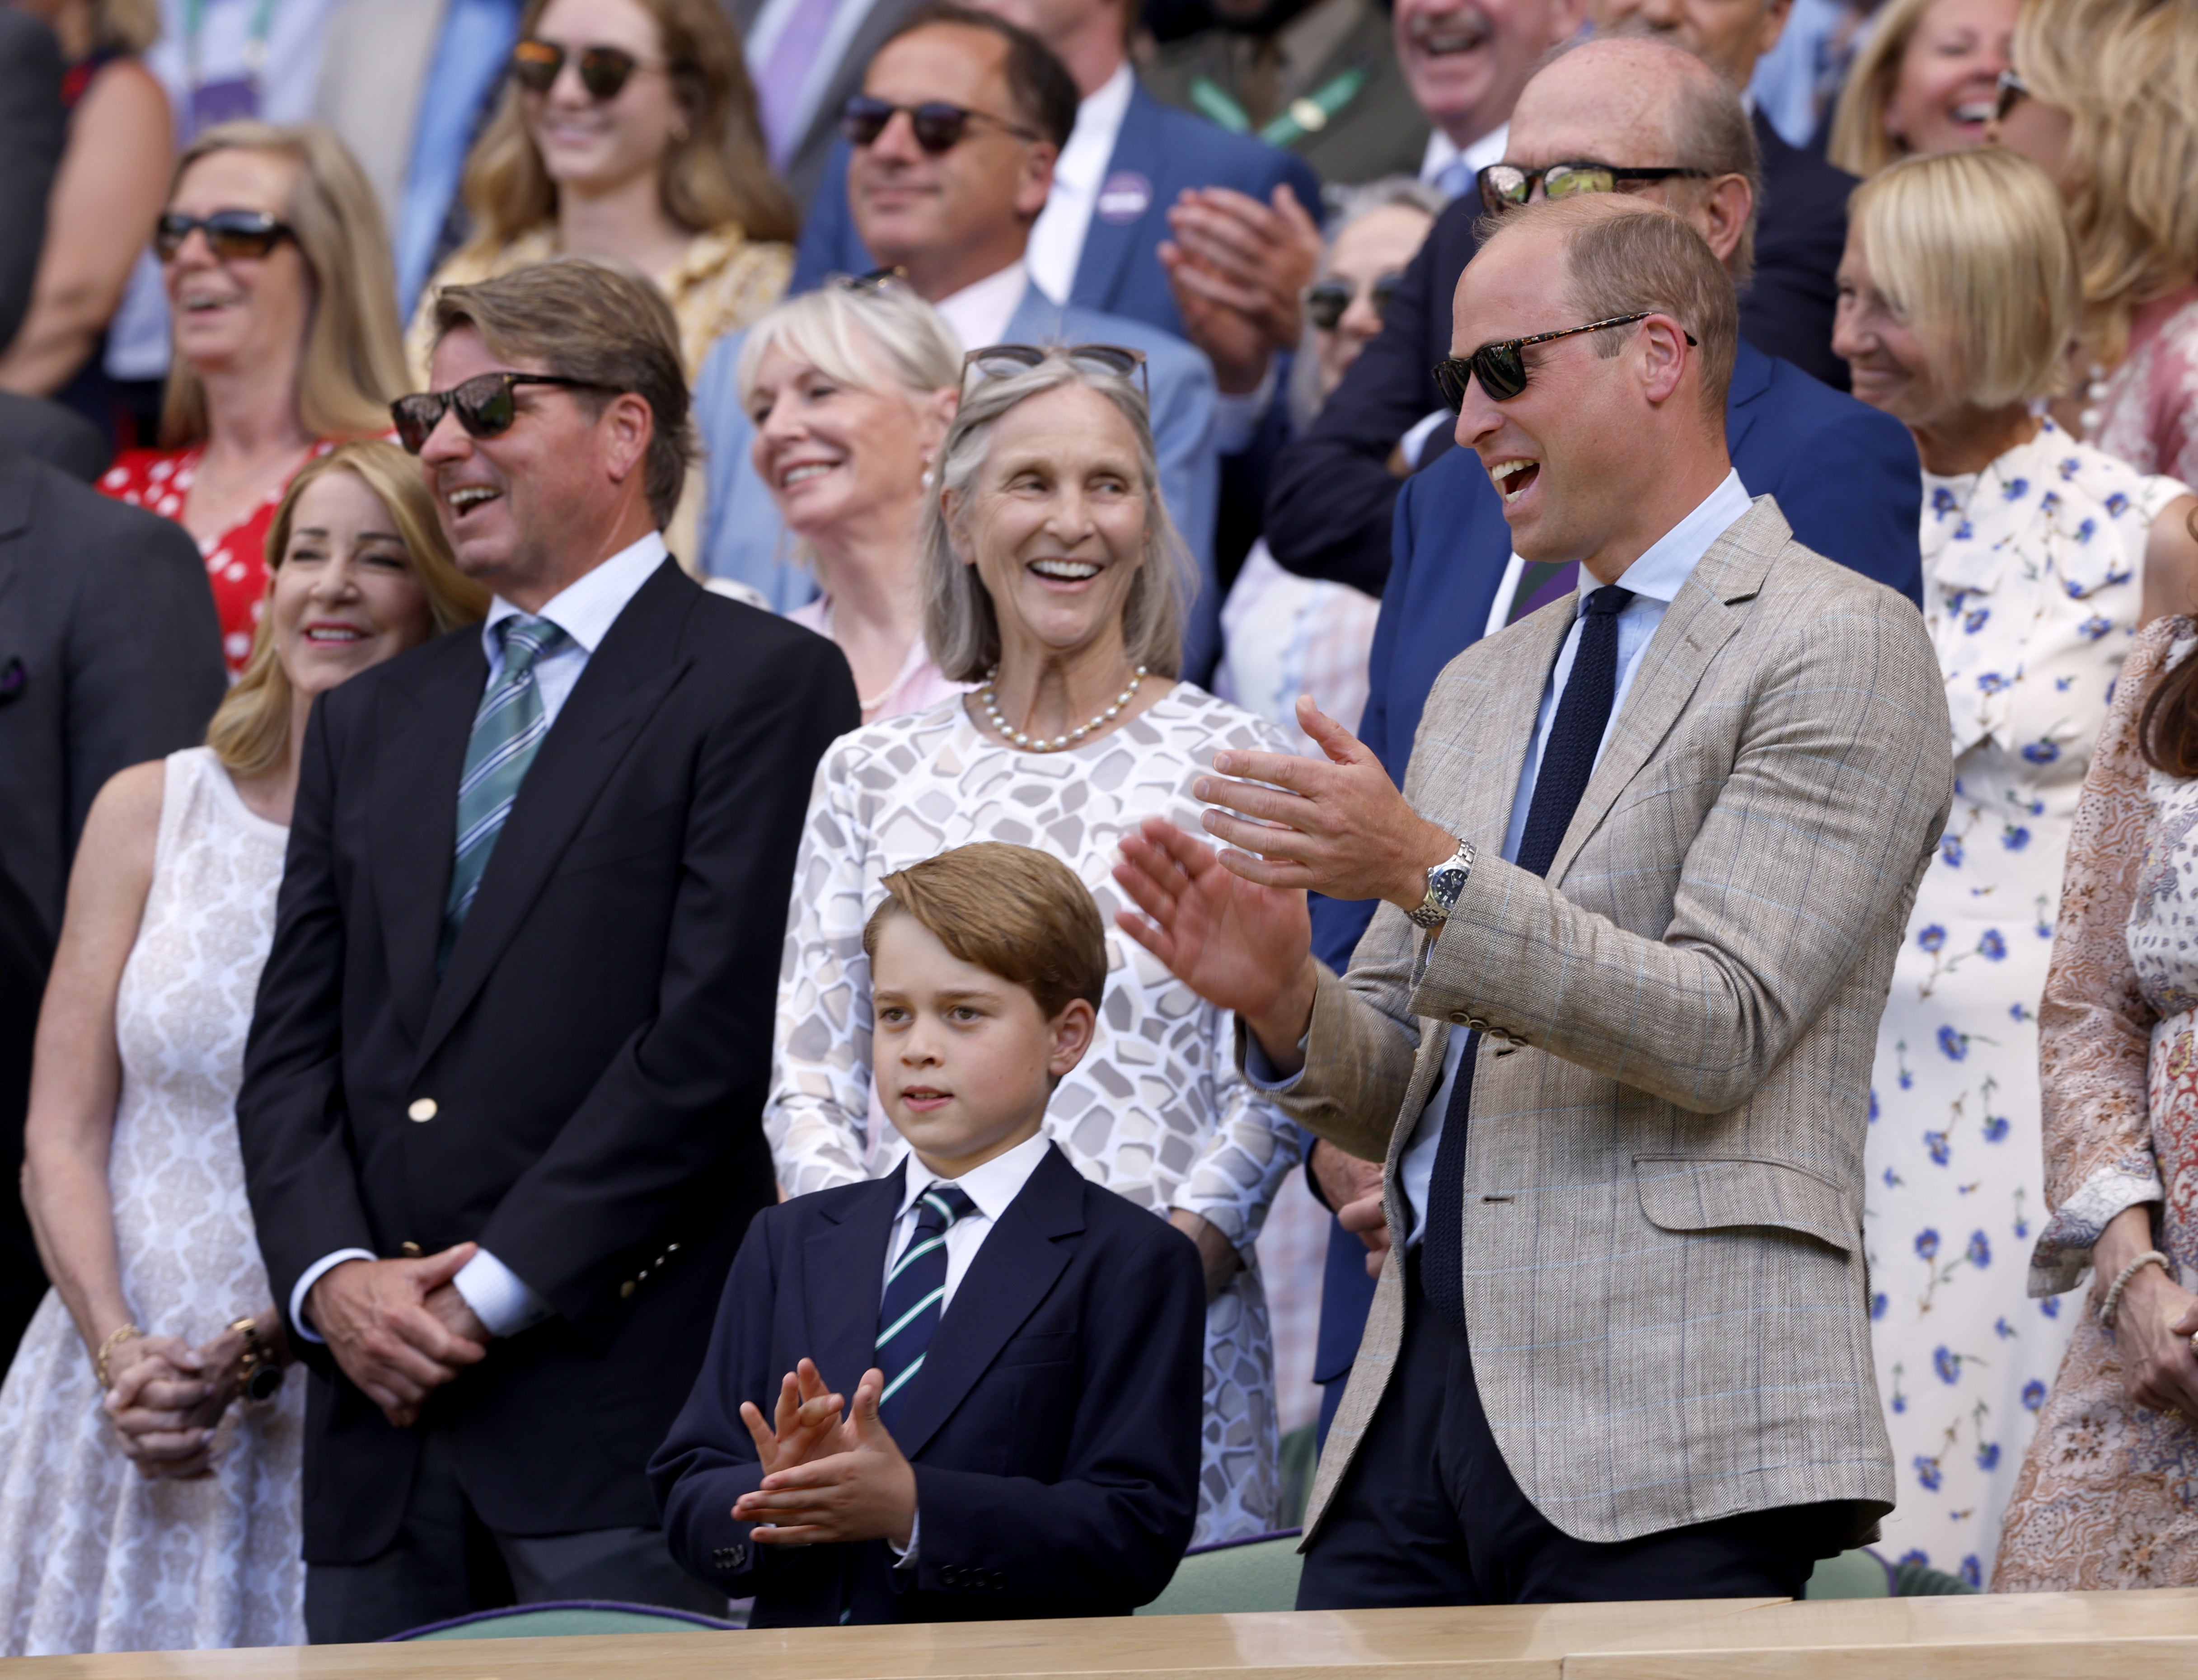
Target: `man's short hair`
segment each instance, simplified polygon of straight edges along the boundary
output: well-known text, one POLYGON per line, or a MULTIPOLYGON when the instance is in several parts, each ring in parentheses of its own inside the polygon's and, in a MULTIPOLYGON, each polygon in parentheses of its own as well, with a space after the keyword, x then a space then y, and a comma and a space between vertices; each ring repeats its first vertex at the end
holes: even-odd
MULTIPOLYGON (((1733 279, 1693 225, 1660 206, 1621 195, 1599 194, 1536 203, 1505 215, 1483 247, 1537 230, 1554 230, 1561 235, 1567 268, 1566 292, 1577 320, 1553 325, 1579 324, 1653 311, 1676 320, 1696 340, 1701 365, 1701 383, 1704 410, 1722 435, 1723 417, 1738 342, 1737 299, 1733 279)), ((1620 353, 1629 328, 1594 334, 1597 353, 1607 358, 1620 353)))
POLYGON ((1018 115, 1057 149, 1065 147, 1073 129, 1080 97, 1073 79, 1061 61, 1036 35, 995 15, 949 0, 935 0, 913 12, 879 49, 929 26, 951 26, 992 34, 1007 44, 1004 73, 1009 96, 1018 115))
POLYGON ((472 284, 446 287, 433 299, 433 325, 437 342, 460 327, 471 327, 495 357, 538 361, 548 372, 596 387, 572 393, 598 416, 613 393, 635 393, 649 404, 654 426, 645 462, 645 491, 659 529, 669 525, 681 497, 689 467, 696 452, 690 418, 690 401, 675 317, 660 289, 637 272, 592 259, 560 258, 472 284))
POLYGON ((874 963, 881 927, 894 916, 906 916, 933 933, 954 957, 1030 991, 1044 1019, 1051 1021, 1076 997, 1099 1007, 1109 968, 1104 929, 1093 895, 1063 863, 1033 848, 999 842, 979 842, 956 848, 882 878, 887 895, 869 918, 863 933, 863 950, 874 963))

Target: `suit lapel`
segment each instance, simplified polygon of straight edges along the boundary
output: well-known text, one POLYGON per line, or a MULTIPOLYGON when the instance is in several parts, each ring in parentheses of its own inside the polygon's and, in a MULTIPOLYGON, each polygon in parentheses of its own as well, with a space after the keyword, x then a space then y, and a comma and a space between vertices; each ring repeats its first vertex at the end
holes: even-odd
POLYGON ((412 668, 393 671, 378 696, 376 732, 380 746, 373 773, 373 800, 369 819, 369 871, 384 932, 392 997, 408 1036, 417 1043, 425 1030, 437 983, 434 964, 453 863, 457 789, 472 725, 486 684, 486 662, 478 627, 467 626, 412 668))
POLYGON ((1728 603, 1747 599, 1759 589, 1769 561, 1789 535, 1773 503, 1765 497, 1711 546, 1674 599, 1646 650, 1603 753, 1551 864, 1548 880, 1556 884, 1618 798, 1654 753, 1697 687, 1711 660, 1741 626, 1728 603))
POLYGON ((1108 183, 1125 173, 1143 177, 1151 195, 1145 210, 1127 221, 1109 219, 1094 202, 1068 302, 1091 309, 1108 311, 1121 271, 1137 246, 1154 242, 1148 221, 1165 161, 1158 154, 1158 137, 1153 117, 1157 104, 1139 83, 1133 82, 1130 102, 1101 182, 1102 196, 1108 183))
POLYGON ((1492 637, 1483 639, 1460 659, 1472 663, 1460 670, 1480 691, 1478 706, 1467 694, 1455 696, 1469 708, 1462 730, 1446 724, 1443 735, 1447 742, 1468 738, 1481 743, 1470 756, 1451 762, 1455 746, 1447 747, 1440 771, 1415 802, 1427 817, 1481 843, 1499 848, 1509 825, 1521 768, 1532 741, 1544 689, 1574 614, 1576 596, 1568 595, 1492 637))
POLYGON ((923 1370, 907 1397, 895 1438, 904 1454, 913 1460, 957 1409, 1068 1265, 1073 1249, 1057 1240, 1083 1230, 1083 1180, 1056 1148, 1049 1148, 1022 1189, 992 1227, 957 1288, 925 1356, 923 1370))
POLYGON ((859 1194, 818 1205, 822 1228, 811 1233, 805 1244, 804 1317, 808 1334, 806 1351, 829 1387, 852 1402, 857 1385, 874 1360, 888 1243, 905 1189, 906 1158, 890 1175, 859 1187, 859 1194))
POLYGON ((423 1066, 469 1004, 518 929, 635 737, 685 670, 679 647, 680 629, 697 588, 667 559, 629 602, 592 655, 538 751, 493 851, 420 1038, 419 1064, 423 1066))

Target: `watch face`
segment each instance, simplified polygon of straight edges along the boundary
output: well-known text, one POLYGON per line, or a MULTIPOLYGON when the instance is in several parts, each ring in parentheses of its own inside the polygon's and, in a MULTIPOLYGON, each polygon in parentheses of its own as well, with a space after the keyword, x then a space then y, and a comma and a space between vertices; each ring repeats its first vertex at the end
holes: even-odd
POLYGON ((273 1396, 282 1386, 285 1373, 280 1366, 261 1365, 254 1369, 243 1384, 243 1391, 246 1399, 255 1402, 263 1402, 273 1396))
POLYGON ((1467 870, 1454 865, 1447 865, 1433 871, 1430 880, 1430 891, 1446 899, 1453 899, 1468 878, 1467 870))

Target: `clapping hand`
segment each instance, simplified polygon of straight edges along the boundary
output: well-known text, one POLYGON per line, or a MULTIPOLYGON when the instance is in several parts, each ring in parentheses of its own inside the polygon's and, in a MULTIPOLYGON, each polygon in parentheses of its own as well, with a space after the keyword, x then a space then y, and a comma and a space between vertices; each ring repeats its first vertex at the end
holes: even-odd
POLYGON ((772 1425, 767 1424, 759 1408, 752 1402, 742 1402, 739 1410, 757 1448, 759 1463, 766 1474, 810 1462, 831 1451, 844 1403, 840 1396, 828 1391, 815 1363, 806 1357, 799 1361, 797 1371, 784 1375, 772 1425))
POLYGON ((1286 183, 1275 188, 1271 206, 1227 188, 1186 189, 1167 213, 1174 239, 1157 247, 1190 340, 1212 360, 1224 393, 1245 395, 1258 387, 1273 352, 1296 347, 1303 331, 1302 295, 1317 266, 1323 247, 1318 229, 1286 183))
MULTIPOLYGON (((916 1511, 916 1484, 912 1468, 878 1416, 878 1403, 884 1386, 883 1372, 875 1368, 864 1374, 846 1423, 828 1428, 824 1453, 787 1468, 769 1468, 758 1490, 742 1496, 731 1509, 735 1520, 756 1524, 751 1536, 757 1543, 794 1545, 885 1538, 904 1549, 909 1543, 916 1511)), ((759 1411, 745 1402, 741 1412, 762 1450, 765 1436, 759 1411)), ((782 1386, 779 1415, 786 1418, 788 1392, 782 1386)), ((838 1398, 827 1395, 830 1416, 837 1418, 838 1398)), ((774 1448, 787 1437, 783 1427, 772 1439, 774 1448)), ((813 1375, 815 1368, 805 1359, 803 1368, 813 1375)), ((797 1431, 801 1408, 795 1409, 797 1431)))

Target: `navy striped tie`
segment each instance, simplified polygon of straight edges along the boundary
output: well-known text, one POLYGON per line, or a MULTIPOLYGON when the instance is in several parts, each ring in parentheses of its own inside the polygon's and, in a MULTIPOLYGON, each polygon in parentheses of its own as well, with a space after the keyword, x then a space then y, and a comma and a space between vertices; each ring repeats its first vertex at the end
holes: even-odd
POLYGON ((456 852, 438 964, 444 968, 477 892, 485 869, 549 725, 534 669, 540 660, 570 644, 567 632, 550 620, 515 614, 498 622, 504 642, 504 666, 497 680, 482 697, 468 743, 458 796, 456 852))
POLYGON ((941 1183, 932 1185, 919 1199, 915 1231, 887 1276, 881 1302, 875 1363, 886 1379, 880 1402, 880 1416, 887 1428, 892 1430, 907 1392, 923 1365, 925 1355, 943 1314, 947 1274, 946 1233, 957 1223, 976 1211, 974 1203, 959 1186, 941 1183))

